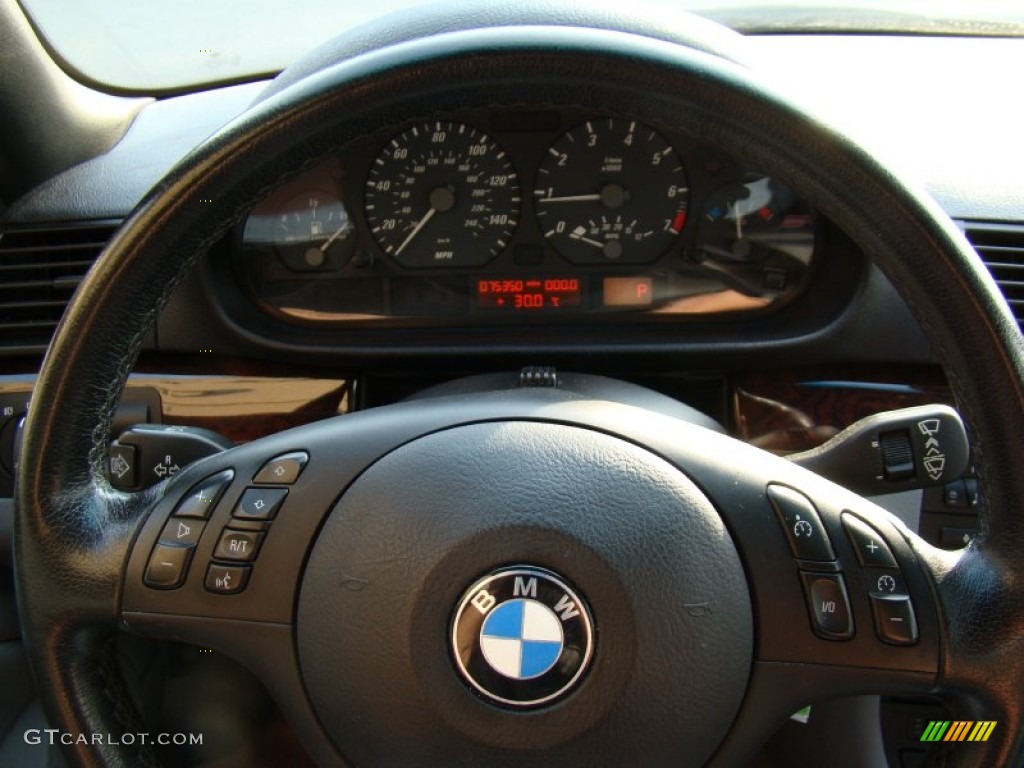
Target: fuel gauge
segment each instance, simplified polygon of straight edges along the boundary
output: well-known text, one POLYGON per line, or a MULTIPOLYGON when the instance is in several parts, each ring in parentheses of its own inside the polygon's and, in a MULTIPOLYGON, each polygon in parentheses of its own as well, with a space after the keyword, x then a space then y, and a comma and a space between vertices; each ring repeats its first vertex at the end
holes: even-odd
POLYGON ((318 190, 306 190, 293 195, 282 204, 269 201, 254 209, 247 220, 243 233, 243 242, 248 247, 271 247, 286 267, 294 271, 313 271, 328 268, 338 269, 350 259, 354 244, 354 228, 344 204, 333 194, 318 190))
POLYGON ((707 200, 701 217, 696 257, 705 269, 716 273, 733 288, 751 296, 777 296, 801 281, 811 261, 814 245, 814 221, 812 212, 788 187, 769 177, 751 174, 747 179, 720 187, 707 200))

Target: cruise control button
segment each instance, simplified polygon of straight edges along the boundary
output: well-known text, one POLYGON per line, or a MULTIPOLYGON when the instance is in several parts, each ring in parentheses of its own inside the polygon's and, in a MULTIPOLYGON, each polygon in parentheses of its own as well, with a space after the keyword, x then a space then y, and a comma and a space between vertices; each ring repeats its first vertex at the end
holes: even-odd
POLYGON ((801 572, 813 630, 820 637, 831 640, 845 640, 853 637, 853 623, 844 582, 841 574, 801 572))
POLYGON ((802 494, 788 487, 772 484, 767 487, 766 492, 777 514, 787 539, 793 558, 811 561, 831 561, 835 559, 835 554, 816 509, 810 500, 802 494))
POLYGON ((900 569, 865 568, 864 573, 867 590, 871 595, 883 596, 900 595, 907 595, 908 591, 900 569))
POLYGON ((250 561, 255 559, 263 540, 265 533, 229 529, 223 532, 213 555, 215 559, 220 559, 242 561, 250 561))
POLYGON ((302 472, 309 458, 307 452, 299 451, 282 455, 268 461, 253 478, 253 482, 259 484, 278 484, 289 485, 294 483, 302 472))
POLYGON ((895 645, 914 645, 918 640, 918 632, 912 603, 909 597, 903 596, 895 596, 881 597, 873 595, 871 601, 877 636, 884 642, 895 645))
POLYGON ((205 526, 205 522, 195 520, 190 518, 178 519, 172 517, 165 526, 160 535, 159 541, 163 544, 175 544, 180 546, 195 547, 205 526))
POLYGON ((279 488, 246 488, 233 513, 234 517, 243 518, 265 520, 273 519, 288 493, 287 489, 279 488))
POLYGON ((157 544, 152 553, 148 563, 144 579, 146 585, 153 588, 162 589, 171 589, 179 587, 184 581, 194 548, 184 546, 157 544))
POLYGON ((226 470, 207 478, 193 487, 188 494, 179 504, 173 513, 175 517, 187 517, 201 519, 208 519, 213 509, 230 483, 234 474, 232 470, 226 470))
POLYGON ((845 513, 841 516, 843 525, 857 554, 858 561, 864 566, 897 568, 897 563, 888 545, 881 535, 870 526, 853 515, 845 513))
POLYGON ((247 584, 251 571, 251 566, 222 565, 214 563, 209 566, 206 577, 205 586, 208 591, 221 594, 234 594, 242 591, 247 584))

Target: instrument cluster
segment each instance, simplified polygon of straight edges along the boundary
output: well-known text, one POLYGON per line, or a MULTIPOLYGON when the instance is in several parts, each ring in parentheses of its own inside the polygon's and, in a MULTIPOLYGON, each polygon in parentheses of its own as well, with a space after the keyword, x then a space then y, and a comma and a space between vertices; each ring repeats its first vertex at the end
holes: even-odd
POLYGON ((815 213, 786 186, 714 148, 703 146, 670 129, 626 117, 591 114, 576 110, 469 112, 410 123, 377 136, 358 139, 312 169, 288 181, 252 210, 240 232, 236 264, 254 299, 269 312, 300 322, 336 324, 509 321, 532 317, 590 318, 625 313, 644 318, 765 312, 786 303, 805 287, 815 258, 815 213))

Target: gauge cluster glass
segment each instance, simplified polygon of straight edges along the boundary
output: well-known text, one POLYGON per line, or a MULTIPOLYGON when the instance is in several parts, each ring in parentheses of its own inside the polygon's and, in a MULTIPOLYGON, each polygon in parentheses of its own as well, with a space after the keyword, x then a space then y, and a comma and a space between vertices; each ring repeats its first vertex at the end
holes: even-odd
POLYGON ((581 110, 523 110, 479 111, 411 123, 352 142, 312 169, 287 181, 252 210, 240 232, 235 262, 254 300, 267 311, 293 321, 330 324, 517 323, 566 317, 577 323, 626 315, 642 321, 770 311, 797 297, 807 284, 817 255, 815 213, 780 180, 768 177, 714 148, 699 145, 665 126, 648 125, 631 117, 589 114, 581 110))

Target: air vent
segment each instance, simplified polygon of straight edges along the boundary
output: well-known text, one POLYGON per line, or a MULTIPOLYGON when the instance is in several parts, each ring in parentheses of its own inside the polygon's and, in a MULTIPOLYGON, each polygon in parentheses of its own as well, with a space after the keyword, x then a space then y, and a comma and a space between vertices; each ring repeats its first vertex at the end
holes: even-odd
POLYGON ((989 269, 1001 289, 1019 324, 1024 329, 1024 225, 996 223, 968 222, 965 225, 965 234, 989 269))
POLYGON ((40 351, 46 347, 75 289, 117 228, 117 222, 90 222, 78 224, 32 227, 12 227, 0 232, 0 353, 40 351))

